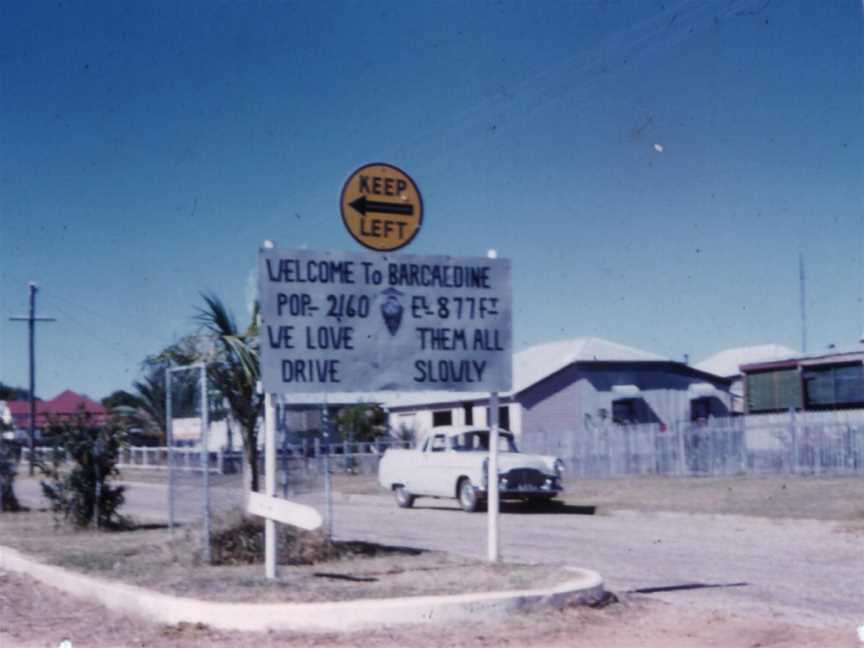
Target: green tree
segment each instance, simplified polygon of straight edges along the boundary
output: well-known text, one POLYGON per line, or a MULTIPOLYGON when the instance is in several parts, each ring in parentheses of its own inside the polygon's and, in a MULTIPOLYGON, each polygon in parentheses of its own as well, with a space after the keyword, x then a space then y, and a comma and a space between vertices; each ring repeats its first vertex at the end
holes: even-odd
MULTIPOLYGON (((204 353, 194 336, 187 336, 156 354, 148 356, 142 363, 142 377, 133 383, 134 396, 137 400, 142 424, 149 435, 158 437, 160 445, 167 445, 166 370, 173 366, 185 366, 198 361, 204 353)), ((193 372, 180 372, 172 375, 172 414, 173 418, 191 417, 196 415, 197 377, 193 372)))
MULTIPOLYGON (((22 387, 16 387, 7 385, 0 381, 0 400, 6 401, 9 400, 29 400, 29 390, 22 387)), ((35 400, 41 400, 37 396, 35 400)))
POLYGON ((200 353, 198 360, 207 362, 209 380, 227 402, 229 415, 237 424, 240 429, 245 453, 249 465, 252 491, 257 491, 259 487, 258 454, 258 425, 264 409, 264 395, 258 393, 257 387, 260 376, 258 345, 258 305, 254 308, 250 324, 241 332, 232 314, 217 296, 204 293, 202 297, 206 306, 198 309, 196 319, 201 325, 202 333, 213 342, 209 349, 200 353))
MULTIPOLYGON (((20 510, 20 505, 14 493, 14 481, 17 474, 16 465, 17 456, 19 449, 15 443, 0 437, 0 511, 5 512, 14 512, 20 510)), ((0 420, 0 432, 2 432, 5 426, 0 420)))
POLYGON ((140 399, 135 395, 124 390, 116 390, 101 400, 102 405, 109 411, 113 410, 118 407, 124 407, 137 409, 141 406, 140 399))
POLYGON ((118 511, 124 500, 124 487, 112 485, 111 480, 118 475, 117 465, 120 449, 124 442, 122 429, 111 424, 95 425, 90 414, 80 413, 72 420, 52 421, 49 425, 53 442, 49 461, 40 462, 39 467, 47 479, 40 482, 44 494, 49 501, 56 516, 81 527, 89 526, 95 519, 97 527, 109 528, 121 526, 125 521, 118 511))
POLYGON ((340 409, 336 422, 342 433, 342 438, 354 442, 365 442, 372 441, 386 432, 387 428, 386 414, 381 407, 373 404, 358 404, 340 409))

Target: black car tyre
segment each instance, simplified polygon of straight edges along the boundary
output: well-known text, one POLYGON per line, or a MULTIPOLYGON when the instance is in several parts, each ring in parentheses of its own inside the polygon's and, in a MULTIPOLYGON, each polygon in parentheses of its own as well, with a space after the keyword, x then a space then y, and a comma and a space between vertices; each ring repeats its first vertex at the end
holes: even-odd
POLYGON ((410 493, 404 485, 399 485, 394 488, 394 495, 398 506, 402 508, 410 508, 414 505, 415 496, 410 493))
POLYGON ((477 511, 479 507, 479 498, 476 490, 469 479, 467 477, 460 480, 458 487, 458 497, 461 508, 466 512, 472 513, 477 511))

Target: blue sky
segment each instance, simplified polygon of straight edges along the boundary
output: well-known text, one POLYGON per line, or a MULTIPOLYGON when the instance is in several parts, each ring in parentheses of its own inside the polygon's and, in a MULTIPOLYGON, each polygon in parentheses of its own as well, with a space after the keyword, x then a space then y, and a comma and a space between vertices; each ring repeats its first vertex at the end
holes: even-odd
POLYGON ((26 314, 28 280, 40 284, 39 313, 59 320, 38 326, 37 394, 48 398, 68 387, 98 398, 131 384, 143 358, 194 329, 193 315, 203 289, 220 294, 243 320, 258 245, 269 238, 286 247, 359 250, 339 219, 339 191, 349 172, 367 162, 388 161, 410 172, 424 194, 425 227, 404 253, 477 256, 494 247, 513 262, 515 348, 546 340, 594 335, 672 357, 697 360, 728 347, 771 342, 800 348, 798 255, 807 263, 808 350, 855 342, 864 332, 864 43, 860 0, 670 0, 542 2, 63 2, 5 2, 0 9, 0 381, 27 384, 26 326, 7 317, 26 314))

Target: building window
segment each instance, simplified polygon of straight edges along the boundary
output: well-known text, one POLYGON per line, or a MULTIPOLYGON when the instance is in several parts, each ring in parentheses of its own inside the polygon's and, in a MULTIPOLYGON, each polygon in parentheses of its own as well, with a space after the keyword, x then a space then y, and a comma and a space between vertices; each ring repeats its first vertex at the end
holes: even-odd
POLYGON ((691 421, 695 422, 708 420, 711 414, 711 399, 708 397, 701 397, 690 400, 691 416, 691 421))
POLYGON ((463 403, 464 415, 464 425, 473 425, 473 403, 463 403))
POLYGON ((452 425, 452 410, 440 410, 438 411, 433 411, 432 416, 432 423, 433 427, 447 426, 452 425))
POLYGON ((615 424, 632 424, 637 422, 636 399, 620 399, 612 401, 612 419, 615 424))
POLYGON ((846 365, 816 366, 803 368, 804 394, 806 409, 823 409, 853 407, 859 407, 864 405, 864 364, 848 364, 846 365))
MULTIPOLYGON (((504 429, 510 431, 510 427, 509 406, 505 405, 499 407, 499 415, 498 426, 500 429, 504 429)), ((486 407, 487 422, 491 425, 490 408, 486 407)))
POLYGON ((791 367, 746 374, 746 390, 747 412, 752 413, 779 411, 785 411, 791 408, 800 409, 802 405, 800 378, 796 367, 791 367))

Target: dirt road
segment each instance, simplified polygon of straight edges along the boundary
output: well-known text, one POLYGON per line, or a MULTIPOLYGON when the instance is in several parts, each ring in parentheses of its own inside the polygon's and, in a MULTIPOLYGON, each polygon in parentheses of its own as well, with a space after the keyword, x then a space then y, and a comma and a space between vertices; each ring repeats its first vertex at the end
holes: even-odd
MULTIPOLYGON (((614 593, 645 592, 651 613, 638 618, 666 623, 654 614, 659 610, 692 615, 694 619, 751 628, 777 625, 786 628, 809 628, 819 637, 854 637, 856 627, 864 622, 864 535, 837 522, 671 513, 614 512, 606 515, 586 515, 578 506, 536 513, 508 505, 501 519, 502 553, 505 560, 585 566, 600 572, 614 593)), ((485 553, 485 515, 467 515, 448 502, 422 499, 414 510, 397 509, 389 499, 369 496, 336 501, 334 508, 334 535, 342 539, 358 539, 444 550, 481 558, 485 553)), ((153 484, 130 490, 130 511, 138 500, 143 513, 161 507, 165 492, 153 484)), ((675 645, 759 645, 757 640, 750 644, 699 643, 675 645)), ((23 499, 35 497, 22 482, 20 492, 23 499)), ((307 498, 312 503, 323 508, 321 499, 307 498)))

